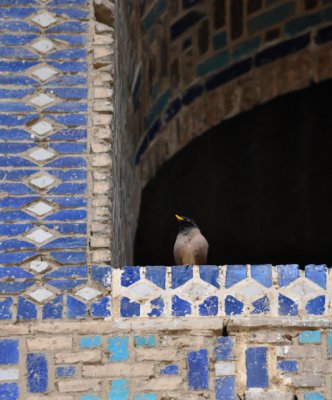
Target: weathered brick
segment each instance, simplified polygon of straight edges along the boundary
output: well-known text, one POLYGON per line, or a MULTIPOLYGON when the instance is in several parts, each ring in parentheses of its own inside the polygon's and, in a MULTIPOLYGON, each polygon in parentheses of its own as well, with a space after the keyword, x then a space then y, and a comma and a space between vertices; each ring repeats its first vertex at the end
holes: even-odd
POLYGON ((145 362, 143 363, 136 363, 131 365, 122 363, 114 363, 106 365, 96 366, 84 366, 82 369, 82 375, 85 377, 106 377, 110 376, 119 377, 141 377, 152 376, 154 373, 154 363, 149 363, 145 362))
POLYGON ((89 391, 96 392, 100 391, 101 387, 101 383, 99 380, 93 379, 77 379, 73 380, 67 380, 59 381, 57 384, 58 388, 60 392, 84 392, 89 391))
POLYGON ((56 353, 55 356, 55 361, 57 364, 62 363, 66 364, 71 363, 76 363, 80 362, 87 363, 91 363, 101 361, 102 354, 100 350, 86 350, 84 351, 80 351, 76 353, 70 352, 64 352, 56 353))

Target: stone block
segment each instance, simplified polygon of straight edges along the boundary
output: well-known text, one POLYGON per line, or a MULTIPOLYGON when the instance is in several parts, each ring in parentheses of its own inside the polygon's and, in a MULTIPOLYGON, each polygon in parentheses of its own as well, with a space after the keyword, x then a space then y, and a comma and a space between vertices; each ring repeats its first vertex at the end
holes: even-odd
POLYGON ((72 337, 68 336, 57 336, 53 337, 41 337, 27 338, 27 346, 28 350, 40 351, 47 350, 52 350, 54 351, 63 349, 63 350, 72 348, 72 337))
POLYGON ((270 390, 264 390, 252 389, 245 392, 245 399, 248 400, 268 400, 266 399, 273 400, 292 400, 294 399, 294 395, 288 391, 270 390))
POLYGON ((64 352, 56 353, 55 356, 55 363, 60 364, 72 364, 81 362, 84 363, 91 363, 100 362, 102 357, 102 354, 100 350, 84 350, 86 351, 81 351, 76 353, 70 352, 64 352))
POLYGON ((326 384, 326 377, 318 374, 315 374, 310 372, 308 373, 303 373, 296 375, 292 375, 286 378, 284 378, 284 381, 293 385, 296 387, 300 388, 313 387, 324 387, 326 384))
POLYGON ((154 372, 154 363, 149 362, 130 364, 126 364, 122 362, 113 363, 106 365, 99 365, 83 366, 82 371, 82 376, 87 377, 97 378, 102 377, 146 377, 153 376, 154 372))
POLYGON ((100 380, 94 379, 89 379, 85 378, 87 379, 75 379, 59 381, 57 384, 59 392, 89 392, 87 391, 95 392, 99 392, 101 388, 101 384, 100 380))

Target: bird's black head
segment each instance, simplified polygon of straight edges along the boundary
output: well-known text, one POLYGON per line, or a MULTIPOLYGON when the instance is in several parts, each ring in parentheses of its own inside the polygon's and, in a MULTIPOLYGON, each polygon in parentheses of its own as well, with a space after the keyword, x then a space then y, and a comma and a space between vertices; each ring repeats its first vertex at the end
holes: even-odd
POLYGON ((175 216, 179 223, 179 232, 189 231, 190 229, 194 228, 198 228, 198 227, 194 220, 184 216, 175 215, 175 216))

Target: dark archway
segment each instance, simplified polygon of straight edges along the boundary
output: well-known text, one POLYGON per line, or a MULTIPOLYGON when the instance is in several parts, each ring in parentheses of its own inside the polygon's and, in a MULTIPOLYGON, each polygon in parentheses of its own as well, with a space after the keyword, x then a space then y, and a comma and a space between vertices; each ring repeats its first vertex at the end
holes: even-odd
POLYGON ((331 249, 332 205, 332 122, 331 103, 332 81, 327 81, 301 91, 286 95, 222 123, 193 141, 162 166, 153 180, 148 183, 143 192, 135 246, 135 263, 142 265, 173 265, 172 249, 177 231, 177 224, 174 217, 175 213, 187 215, 195 219, 210 242, 209 264, 264 263, 328 263, 332 264, 332 253, 331 249))

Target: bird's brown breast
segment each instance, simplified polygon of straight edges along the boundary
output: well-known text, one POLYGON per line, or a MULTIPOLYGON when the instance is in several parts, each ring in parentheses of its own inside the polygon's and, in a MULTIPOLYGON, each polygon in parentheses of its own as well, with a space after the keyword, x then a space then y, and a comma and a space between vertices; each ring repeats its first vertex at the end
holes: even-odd
POLYGON ((203 236, 198 228, 193 228, 189 233, 185 234, 180 232, 177 237, 174 247, 174 258, 177 265, 184 265, 205 264, 207 261, 208 247, 208 243, 204 236, 203 236))

